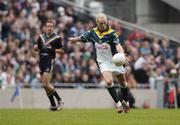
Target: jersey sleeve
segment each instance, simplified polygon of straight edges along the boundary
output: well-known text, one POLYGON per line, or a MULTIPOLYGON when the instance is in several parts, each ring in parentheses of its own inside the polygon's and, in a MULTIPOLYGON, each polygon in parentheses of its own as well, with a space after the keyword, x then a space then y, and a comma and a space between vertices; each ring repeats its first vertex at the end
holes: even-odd
POLYGON ((80 35, 81 41, 85 43, 86 42, 91 42, 90 38, 91 32, 90 31, 86 31, 88 32, 84 32, 81 36, 80 35))
POLYGON ((118 33, 114 31, 112 34, 113 38, 113 43, 117 44, 121 44, 119 37, 119 34, 118 33))
POLYGON ((59 38, 57 38, 53 47, 56 49, 59 49, 63 47, 62 44, 62 40, 60 36, 59 38))
POLYGON ((41 49, 43 45, 43 43, 41 37, 39 37, 36 44, 38 45, 38 49, 41 49))

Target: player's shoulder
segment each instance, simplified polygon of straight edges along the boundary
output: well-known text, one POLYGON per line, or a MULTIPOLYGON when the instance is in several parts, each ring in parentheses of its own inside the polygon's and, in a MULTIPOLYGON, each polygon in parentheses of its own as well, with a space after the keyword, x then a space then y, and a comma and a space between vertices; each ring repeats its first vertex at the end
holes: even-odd
POLYGON ((89 31, 95 31, 99 28, 95 27, 94 28, 89 31))
POLYGON ((56 33, 54 33, 53 32, 52 37, 58 37, 56 38, 60 37, 60 35, 56 33))
POLYGON ((110 34, 114 36, 119 37, 120 35, 120 33, 113 29, 112 28, 112 32, 110 34))
POLYGON ((60 35, 56 33, 54 33, 54 36, 60 37, 60 35))
POLYGON ((108 25, 109 29, 108 30, 109 34, 110 34, 114 35, 116 32, 114 29, 109 26, 108 25))
POLYGON ((41 38, 46 36, 45 33, 41 33, 39 36, 39 38, 41 38))
POLYGON ((45 37, 44 34, 45 33, 41 33, 38 38, 37 41, 43 41, 44 37, 45 37))
POLYGON ((80 37, 87 36, 85 37, 90 36, 94 33, 94 29, 91 29, 87 31, 80 35, 82 36, 80 37))
POLYGON ((105 32, 105 34, 113 35, 115 32, 115 30, 111 28, 112 27, 108 25, 108 28, 105 32))
POLYGON ((40 38, 44 36, 44 35, 45 34, 41 33, 38 38, 40 38))
POLYGON ((45 39, 45 33, 41 33, 39 36, 39 38, 40 40, 45 39))
POLYGON ((59 34, 55 33, 54 33, 52 37, 52 39, 61 40, 61 36, 59 34))
POLYGON ((87 31, 87 33, 92 34, 94 31, 95 33, 96 28, 97 27, 93 28, 87 31))

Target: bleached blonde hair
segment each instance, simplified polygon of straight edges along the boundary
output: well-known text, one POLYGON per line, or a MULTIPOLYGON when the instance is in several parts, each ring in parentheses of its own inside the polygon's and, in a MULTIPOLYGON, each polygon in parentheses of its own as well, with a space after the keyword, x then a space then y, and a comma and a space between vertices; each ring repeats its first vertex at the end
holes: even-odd
POLYGON ((104 18, 106 21, 107 23, 107 16, 103 13, 98 13, 96 16, 96 22, 97 22, 99 18, 104 18))

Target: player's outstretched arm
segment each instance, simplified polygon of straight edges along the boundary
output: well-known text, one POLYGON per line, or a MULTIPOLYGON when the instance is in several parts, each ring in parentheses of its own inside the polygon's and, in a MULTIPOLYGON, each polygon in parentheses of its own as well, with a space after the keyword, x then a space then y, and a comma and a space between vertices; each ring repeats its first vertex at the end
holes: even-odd
POLYGON ((120 53, 124 53, 124 51, 123 47, 119 44, 116 45, 116 50, 120 53))
POLYGON ((81 37, 80 36, 78 37, 72 37, 68 39, 69 42, 73 44, 79 42, 81 42, 81 37))
POLYGON ((130 60, 129 59, 124 52, 124 51, 123 47, 119 44, 116 45, 116 49, 119 53, 123 53, 125 55, 126 59, 126 63, 124 64, 128 65, 130 60))

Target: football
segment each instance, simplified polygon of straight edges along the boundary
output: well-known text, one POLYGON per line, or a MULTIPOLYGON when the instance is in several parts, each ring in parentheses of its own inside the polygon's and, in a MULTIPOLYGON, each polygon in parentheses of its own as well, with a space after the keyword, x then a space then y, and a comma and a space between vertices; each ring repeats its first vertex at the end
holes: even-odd
POLYGON ((126 59, 124 54, 122 53, 118 53, 116 54, 112 57, 112 61, 116 66, 120 66, 125 64, 126 59))

